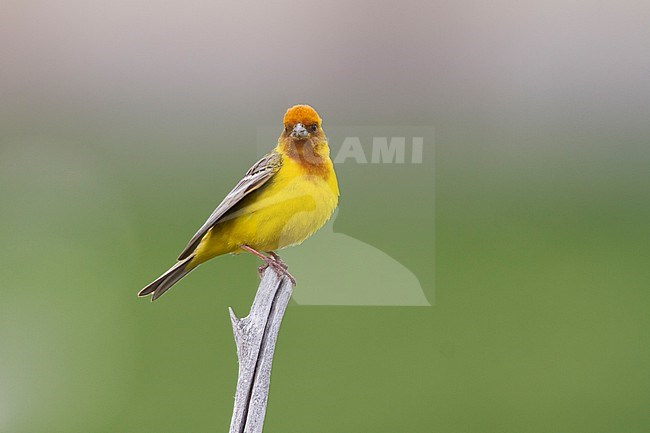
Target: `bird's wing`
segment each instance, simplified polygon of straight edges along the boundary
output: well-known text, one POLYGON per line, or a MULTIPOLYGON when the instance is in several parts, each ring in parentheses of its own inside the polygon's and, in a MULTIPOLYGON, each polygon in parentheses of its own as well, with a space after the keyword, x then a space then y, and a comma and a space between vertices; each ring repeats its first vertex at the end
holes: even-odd
POLYGON ((196 248, 205 234, 219 221, 224 214, 251 192, 259 188, 271 178, 279 169, 282 163, 282 156, 278 153, 274 151, 267 154, 250 168, 244 177, 226 196, 192 238, 178 258, 178 260, 182 260, 189 256, 196 248))

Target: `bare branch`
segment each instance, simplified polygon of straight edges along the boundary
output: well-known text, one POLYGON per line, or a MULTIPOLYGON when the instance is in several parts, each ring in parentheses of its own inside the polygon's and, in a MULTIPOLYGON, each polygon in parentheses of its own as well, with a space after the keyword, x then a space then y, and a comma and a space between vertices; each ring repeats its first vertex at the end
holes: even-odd
POLYGON ((233 413, 229 433, 262 433, 268 395, 273 355, 281 322, 292 292, 292 284, 286 276, 280 276, 269 267, 264 273, 250 311, 249 315, 241 319, 237 318, 233 310, 229 308, 239 363, 239 371, 233 413))

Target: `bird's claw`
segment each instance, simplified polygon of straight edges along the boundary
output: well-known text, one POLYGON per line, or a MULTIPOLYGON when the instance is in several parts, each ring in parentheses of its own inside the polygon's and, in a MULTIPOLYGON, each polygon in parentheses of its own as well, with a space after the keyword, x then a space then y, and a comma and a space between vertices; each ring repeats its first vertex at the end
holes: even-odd
POLYGON ((287 268, 288 270, 288 265, 281 259, 279 255, 272 251, 269 251, 268 253, 276 263, 286 270, 287 268))
POLYGON ((270 257, 263 258, 264 264, 258 268, 258 273, 261 279, 265 270, 269 267, 275 271, 278 275, 282 276, 286 276, 291 282, 294 287, 296 285, 296 281, 294 277, 288 272, 288 267, 281 259, 278 255, 273 252, 269 252, 270 257))

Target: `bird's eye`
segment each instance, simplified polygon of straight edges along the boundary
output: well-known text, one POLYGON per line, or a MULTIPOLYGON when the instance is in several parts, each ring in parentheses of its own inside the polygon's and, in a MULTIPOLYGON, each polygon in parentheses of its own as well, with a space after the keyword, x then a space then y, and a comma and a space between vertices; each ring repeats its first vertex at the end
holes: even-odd
POLYGON ((318 126, 315 124, 314 124, 310 126, 309 129, 312 132, 316 132, 318 130, 318 126))

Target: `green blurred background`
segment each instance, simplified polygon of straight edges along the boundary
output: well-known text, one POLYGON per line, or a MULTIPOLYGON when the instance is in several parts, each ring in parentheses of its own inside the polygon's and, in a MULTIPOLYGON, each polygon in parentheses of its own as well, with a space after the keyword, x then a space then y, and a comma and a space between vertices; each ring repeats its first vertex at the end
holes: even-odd
MULTIPOLYGON (((423 165, 341 163, 337 168, 343 196, 334 230, 382 250, 416 275, 432 307, 290 306, 285 317, 276 353, 266 432, 650 432, 650 122, 650 6, 645 2, 415 2, 379 4, 369 2, 235 3, 65 0, 61 2, 4 0, 0 17, 0 200, 0 433, 144 432, 225 432, 230 421, 237 366, 227 307, 245 315, 258 281, 254 257, 224 257, 200 268, 154 305, 134 294, 167 268, 206 216, 258 156, 257 128, 278 125, 287 106, 304 102, 314 105, 331 127, 434 127, 435 141, 427 139, 423 165)), ((309 272, 303 272, 297 290, 310 284, 309 272)), ((364 273, 364 257, 352 257, 364 273)))

